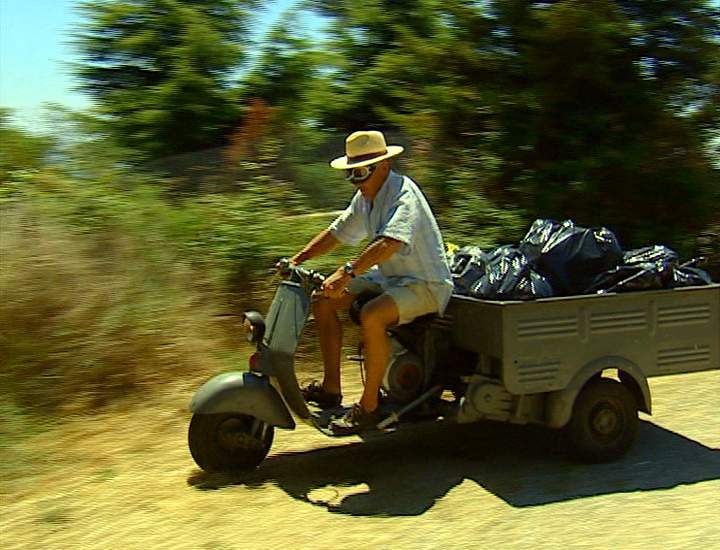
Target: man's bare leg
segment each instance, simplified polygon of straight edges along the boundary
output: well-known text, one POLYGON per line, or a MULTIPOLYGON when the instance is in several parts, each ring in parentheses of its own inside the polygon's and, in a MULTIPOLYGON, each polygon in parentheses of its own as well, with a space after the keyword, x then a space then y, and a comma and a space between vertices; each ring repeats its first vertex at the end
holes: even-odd
POLYGON ((316 297, 313 302, 313 312, 316 322, 321 352, 323 357, 324 377, 322 385, 324 390, 330 393, 341 394, 340 364, 342 341, 342 326, 337 314, 338 310, 347 310, 356 296, 347 294, 339 298, 332 298, 316 297))
POLYGON ((400 317, 396 303, 390 296, 382 295, 365 304, 361 312, 361 321, 367 377, 360 404, 366 412, 373 412, 378 407, 378 394, 389 359, 389 341, 386 331, 388 326, 395 325, 400 317))

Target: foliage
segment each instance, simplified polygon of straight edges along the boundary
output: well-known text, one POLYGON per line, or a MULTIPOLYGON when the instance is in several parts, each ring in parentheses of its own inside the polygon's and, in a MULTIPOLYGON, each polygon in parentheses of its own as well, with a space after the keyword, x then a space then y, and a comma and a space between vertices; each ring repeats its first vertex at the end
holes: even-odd
POLYGON ((75 70, 82 89, 93 97, 119 143, 135 148, 150 156, 162 156, 203 148, 221 141, 225 130, 236 119, 238 111, 231 80, 232 73, 242 62, 248 40, 247 29, 249 10, 256 4, 255 0, 240 2, 222 0, 182 2, 175 0, 93 0, 81 3, 80 8, 86 19, 81 31, 75 34, 75 44, 82 56, 82 63, 77 64, 75 70))
POLYGON ((689 89, 703 85, 710 104, 719 98, 702 71, 720 51, 712 33, 718 33, 718 17, 696 18, 702 2, 678 2, 665 14, 648 13, 646 8, 634 10, 619 2, 565 2, 546 5, 530 2, 496 3, 500 24, 507 25, 506 48, 519 60, 515 76, 521 84, 511 89, 521 101, 518 105, 522 118, 504 108, 497 111, 502 131, 494 149, 505 164, 499 185, 533 216, 572 217, 583 223, 608 225, 617 231, 625 245, 638 245, 661 240, 680 247, 687 236, 704 225, 712 211, 713 193, 718 183, 718 174, 711 169, 688 109, 704 110, 700 103, 691 103, 689 89), (661 33, 667 47, 647 49, 661 33), (695 65, 690 73, 662 68, 695 65), (689 29, 684 18, 702 24, 695 29, 689 29), (696 43, 690 51, 679 44, 696 43))
POLYGON ((418 2, 408 11, 395 2, 376 0, 359 6, 346 2, 316 2, 317 7, 332 18, 331 35, 336 57, 335 97, 320 119, 341 129, 361 125, 401 128, 424 157, 422 180, 443 216, 449 203, 448 181, 463 180, 468 168, 476 172, 477 179, 461 189, 467 194, 483 193, 483 204, 524 215, 526 222, 536 217, 574 218, 580 223, 613 227, 627 246, 658 240, 681 248, 718 207, 719 173, 710 163, 704 141, 717 122, 720 17, 707 2, 684 0, 654 4, 601 0, 589 2, 570 0, 553 3, 517 0, 509 2, 418 2))
POLYGON ((315 101, 329 81, 320 74, 323 56, 327 54, 321 50, 313 38, 302 32, 301 15, 300 10, 291 10, 283 16, 279 22, 265 36, 254 67, 242 80, 241 95, 249 99, 260 99, 274 108, 276 117, 282 118, 285 124, 290 124, 311 119, 316 109, 315 101))
MULTIPOLYGON (((90 22, 78 42, 89 57, 79 73, 87 88, 115 110, 130 104, 132 113, 111 112, 113 135, 125 136, 125 143, 157 154, 196 149, 231 134, 230 95, 243 99, 247 115, 230 140, 237 167, 239 156, 255 154, 237 143, 255 143, 243 135, 261 100, 268 108, 262 139, 273 137, 278 157, 271 171, 274 178, 294 184, 314 206, 324 203, 314 181, 321 173, 329 139, 362 127, 384 129, 390 136, 401 133, 409 150, 411 173, 424 187, 442 218, 451 207, 478 205, 479 210, 462 216, 464 231, 485 231, 488 224, 509 222, 488 212, 507 213, 513 221, 504 233, 513 234, 517 225, 537 217, 572 218, 583 224, 612 226, 628 246, 653 240, 680 247, 705 224, 717 203, 720 177, 707 146, 718 126, 720 35, 719 11, 703 0, 675 0, 655 5, 627 0, 541 2, 528 0, 490 2, 421 0, 410 5, 388 0, 362 2, 314 0, 308 4, 329 23, 321 40, 302 30, 303 7, 288 12, 266 36, 252 69, 242 75, 239 89, 232 91, 220 75, 230 75, 231 58, 240 63, 242 35, 220 26, 211 44, 228 46, 206 69, 209 38, 199 41, 193 31, 200 16, 215 24, 211 8, 219 2, 198 2, 182 8, 175 2, 87 2, 84 7, 90 22), (186 70, 209 74, 208 88, 187 88, 187 96, 172 104, 189 106, 214 96, 206 90, 223 90, 221 102, 194 110, 200 131, 196 131, 192 116, 169 117, 183 127, 169 127, 159 113, 172 113, 156 91, 177 85, 186 70), (198 58, 187 55, 190 42, 200 44, 198 58), (167 25, 170 20, 186 31, 175 36, 167 25)), ((453 213, 446 224, 450 231, 456 217, 453 213)))
POLYGON ((291 254, 321 228, 311 221, 283 219, 282 189, 268 188, 260 175, 238 193, 168 200, 163 185, 118 172, 111 181, 90 183, 51 171, 40 171, 18 193, 15 201, 2 207, 0 291, 0 326, 4 327, 0 347, 0 382, 11 405, 45 414, 91 410, 129 394, 146 391, 182 377, 198 382, 212 372, 237 367, 240 338, 237 313, 266 299, 272 265, 278 257, 291 254))
MULTIPOLYGON (((482 183, 483 177, 488 172, 483 160, 476 158, 473 151, 465 151, 457 150, 456 164, 444 167, 438 164, 429 163, 430 175, 440 179, 442 185, 429 187, 435 193, 432 203, 439 212, 438 219, 445 241, 462 245, 471 244, 485 248, 492 248, 502 244, 517 242, 525 233, 527 226, 524 214, 513 206, 489 200, 482 183)), ((410 163, 410 170, 415 165, 415 161, 410 163)), ((416 155, 421 156, 421 152, 416 150, 416 155)))
POLYGON ((13 125, 11 119, 11 110, 0 108, 0 159, 0 196, 0 200, 11 193, 9 186, 11 179, 23 178, 22 174, 12 174, 16 172, 25 172, 39 169, 47 160, 48 155, 53 147, 53 142, 49 137, 36 135, 13 125))
MULTIPOLYGON (((315 0, 314 5, 317 10, 330 18, 328 50, 336 55, 327 58, 331 77, 332 100, 326 102, 320 118, 326 125, 346 132, 384 122, 378 116, 380 108, 392 111, 400 108, 402 99, 394 93, 405 86, 405 91, 411 94, 410 83, 380 70, 386 56, 403 51, 408 35, 431 43, 437 30, 442 27, 442 20, 438 17, 442 12, 443 3, 436 0, 422 0, 409 5, 388 0, 370 0, 361 4, 347 0, 335 1, 315 0)), ((418 65, 415 59, 412 66, 423 72, 424 67, 418 65)))

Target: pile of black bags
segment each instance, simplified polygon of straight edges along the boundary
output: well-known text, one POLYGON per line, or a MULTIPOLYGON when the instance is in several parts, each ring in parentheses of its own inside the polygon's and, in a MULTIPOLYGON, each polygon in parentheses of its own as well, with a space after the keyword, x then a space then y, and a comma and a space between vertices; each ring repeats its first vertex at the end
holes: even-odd
POLYGON ((453 254, 450 265, 455 287, 455 293, 484 299, 503 300, 523 300, 579 294, 657 289, 710 284, 710 278, 703 270, 693 267, 691 262, 679 265, 677 254, 669 248, 657 245, 623 252, 615 235, 607 228, 585 228, 577 226, 570 219, 560 223, 551 220, 537 219, 518 245, 504 245, 488 253, 475 246, 462 247, 453 254))

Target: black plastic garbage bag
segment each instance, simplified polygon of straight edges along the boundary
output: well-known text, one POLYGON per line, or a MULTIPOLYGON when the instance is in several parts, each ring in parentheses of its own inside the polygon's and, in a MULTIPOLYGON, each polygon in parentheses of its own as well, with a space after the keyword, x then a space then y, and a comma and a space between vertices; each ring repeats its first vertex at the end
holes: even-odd
POLYGON ((528 300, 552 297, 554 293, 552 287, 546 278, 531 269, 519 280, 515 289, 512 293, 512 299, 521 300, 528 300))
POLYGON ((560 224, 550 220, 536 220, 520 245, 520 250, 526 255, 534 269, 548 280, 557 295, 569 295, 582 293, 590 286, 598 275, 619 265, 623 258, 623 254, 617 239, 613 232, 606 228, 585 228, 576 226, 570 219, 560 224))
POLYGON ((668 269, 667 272, 659 271, 654 263, 644 263, 646 264, 626 265, 621 265, 598 276, 593 283, 585 292, 590 293, 615 292, 628 291, 660 289, 667 287, 666 277, 672 278, 673 269, 668 269))
POLYGON ((505 299, 516 287, 522 277, 529 269, 527 258, 517 248, 510 246, 504 246, 496 249, 491 253, 484 273, 480 279, 471 286, 470 293, 473 297, 488 299, 505 299))
POLYGON ((615 292, 637 290, 645 290, 669 288, 672 282, 674 269, 677 264, 678 256, 676 252, 664 246, 656 245, 624 252, 622 265, 607 271, 597 276, 586 292, 615 292))
POLYGON ((541 253, 543 248, 558 231, 562 226, 562 224, 553 220, 541 219, 536 219, 533 223, 524 237, 521 241, 520 248, 532 264, 541 253))
POLYGON ((684 266, 680 266, 673 269, 672 280, 672 287, 697 286, 712 284, 713 281, 708 273, 702 269, 694 267, 684 266))
POLYGON ((469 294, 470 288, 484 274, 489 258, 490 257, 478 247, 474 246, 467 246, 461 248, 454 253, 450 263, 450 268, 454 285, 454 293, 459 294, 469 294))
POLYGON ((527 259, 521 251, 512 246, 504 246, 497 249, 490 254, 483 276, 470 287, 470 295, 477 298, 500 300, 527 300, 553 296, 553 289, 546 279, 531 269, 527 259))
POLYGON ((676 264, 678 260, 678 256, 675 251, 667 247, 660 245, 654 245, 628 251, 624 252, 623 257, 623 264, 630 265, 637 265, 647 263, 653 263, 660 267, 669 265, 671 266, 676 264))

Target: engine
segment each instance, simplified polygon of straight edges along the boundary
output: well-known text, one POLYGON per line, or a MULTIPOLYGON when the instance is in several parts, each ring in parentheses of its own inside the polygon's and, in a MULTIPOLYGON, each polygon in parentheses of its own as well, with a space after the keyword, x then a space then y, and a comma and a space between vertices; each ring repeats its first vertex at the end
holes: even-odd
POLYGON ((425 369, 422 361, 418 355, 408 350, 397 341, 394 337, 390 337, 390 358, 383 382, 383 388, 390 400, 400 403, 407 403, 415 399, 422 393, 425 377, 425 369))

